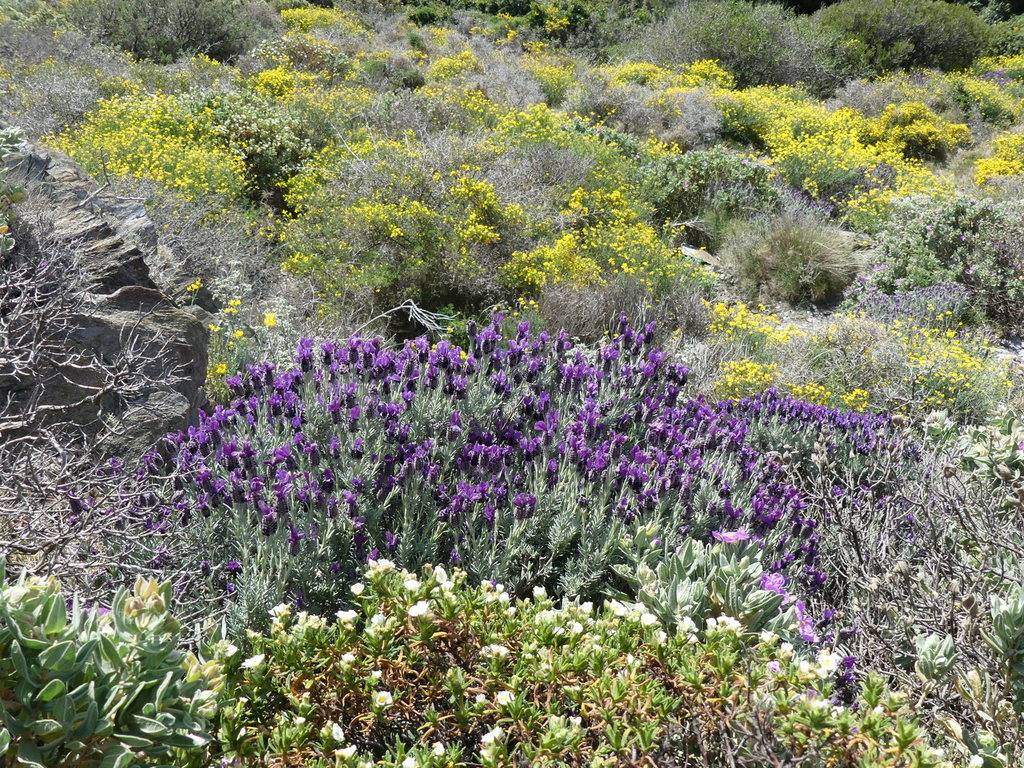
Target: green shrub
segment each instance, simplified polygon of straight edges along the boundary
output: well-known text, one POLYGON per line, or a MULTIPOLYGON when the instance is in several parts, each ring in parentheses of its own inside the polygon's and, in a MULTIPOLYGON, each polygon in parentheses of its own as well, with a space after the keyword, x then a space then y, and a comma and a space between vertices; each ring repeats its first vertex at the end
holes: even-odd
POLYGON ((264 0, 70 0, 61 9, 70 21, 105 43, 122 48, 139 57, 160 61, 169 61, 187 53, 204 53, 219 60, 227 60, 246 52, 280 26, 278 17, 264 0))
POLYGON ((732 220, 778 211, 782 198, 770 167, 718 146, 710 149, 669 156, 657 163, 650 171, 646 181, 648 193, 660 220, 684 227, 687 239, 694 245, 715 248, 720 242, 722 234, 732 220))
MULTIPOLYGON (((172 597, 170 584, 138 579, 132 592, 118 591, 109 612, 83 608, 76 599, 69 608, 56 580, 21 577, 16 583, 0 585, 0 692, 4 704, 0 718, 0 764, 30 768, 61 766, 119 768, 162 758, 165 763, 175 749, 194 749, 208 743, 204 722, 216 712, 216 693, 222 679, 219 662, 203 662, 179 649, 180 627, 168 610, 172 597)), ((0 582, 5 577, 0 560, 0 582)))
POLYGON ((993 24, 989 47, 989 52, 996 55, 1008 55, 1013 56, 1024 54, 1024 14, 993 24))
POLYGON ((556 606, 539 590, 533 600, 512 600, 501 584, 466 587, 463 573, 427 567, 420 578, 377 560, 353 588, 353 605, 332 624, 284 606, 275 609, 269 636, 253 636, 253 657, 232 663, 229 687, 238 704, 225 709, 220 729, 224 758, 318 765, 444 766, 722 764, 728 756, 739 761, 805 759, 817 764, 927 767, 939 764, 922 731, 910 718, 903 698, 886 692, 880 680, 869 676, 858 694, 848 667, 852 661, 829 649, 804 658, 772 633, 752 633, 727 614, 702 622, 703 641, 688 630, 670 637, 655 616, 639 605, 614 602, 597 611, 590 603, 556 606))
POLYGON ((1 129, 0 134, 0 262, 13 250, 15 243, 9 232, 7 217, 8 210, 17 197, 17 190, 10 184, 5 181, 3 163, 6 157, 13 153, 20 141, 20 133, 15 129, 1 129))
POLYGON ((959 282, 971 290, 991 321, 1009 331, 1024 326, 1024 209, 1020 201, 998 202, 978 200, 962 194, 945 200, 913 196, 897 203, 889 219, 877 235, 876 261, 878 265, 871 275, 871 282, 888 292, 929 286, 948 281, 959 282))
POLYGON ((642 39, 642 55, 664 65, 679 65, 701 59, 715 59, 736 76, 738 86, 775 84, 806 85, 816 92, 829 92, 849 77, 837 55, 840 46, 835 36, 817 27, 809 17, 799 16, 789 9, 773 3, 754 3, 743 0, 706 0, 702 2, 681 3, 642 39))
POLYGON ((982 53, 988 43, 990 31, 985 22, 971 9, 939 0, 842 0, 821 10, 815 17, 821 29, 839 36, 845 43, 845 53, 854 68, 866 67, 878 73, 900 68, 923 67, 953 70, 966 68, 982 53))
POLYGON ((855 240, 853 235, 829 224, 819 217, 798 213, 787 213, 777 218, 762 218, 733 227, 723 245, 723 254, 732 267, 742 294, 749 299, 780 299, 794 305, 818 304, 838 298, 857 274, 857 264, 853 252, 855 240))

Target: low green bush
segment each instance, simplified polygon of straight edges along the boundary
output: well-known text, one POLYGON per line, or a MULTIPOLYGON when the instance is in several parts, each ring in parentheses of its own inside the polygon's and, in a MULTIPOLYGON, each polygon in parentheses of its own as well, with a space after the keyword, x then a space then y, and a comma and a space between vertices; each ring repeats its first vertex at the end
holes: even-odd
POLYGON ((62 11, 70 21, 103 42, 122 48, 139 57, 164 62, 173 60, 186 53, 204 53, 218 60, 228 60, 246 52, 281 25, 278 17, 264 0, 70 0, 62 6, 62 11))
POLYGON ((966 195, 958 195, 948 199, 936 199, 916 196, 898 202, 877 237, 876 268, 870 274, 871 283, 888 292, 924 287, 951 281, 964 285, 972 292, 990 321, 1007 330, 1024 328, 1024 207, 1019 201, 999 202, 979 200, 966 195))
POLYGON ((5 172, 2 164, 6 157, 13 153, 21 138, 19 132, 14 129, 1 129, 0 134, 0 261, 9 255, 13 250, 15 243, 10 233, 7 217, 8 210, 17 197, 18 193, 17 188, 4 180, 5 172))
POLYGON ((647 192, 661 221, 683 227, 687 239, 694 245, 715 248, 720 244, 722 236, 732 220, 776 212, 781 204, 780 190, 768 166, 718 146, 706 150, 692 151, 682 155, 671 155, 658 162, 649 172, 646 181, 647 192))
POLYGON ((224 760, 268 760, 309 765, 430 767, 536 765, 575 766, 717 764, 727 759, 746 760, 794 759, 839 766, 933 766, 941 764, 902 697, 888 692, 878 678, 868 677, 857 691, 849 658, 827 649, 805 656, 771 632, 753 633, 727 613, 701 622, 701 640, 691 631, 667 634, 656 616, 637 604, 612 602, 597 611, 590 603, 556 605, 539 589, 532 600, 514 600, 499 583, 468 587, 463 573, 427 567, 419 578, 383 560, 373 562, 352 589, 352 608, 340 611, 333 623, 279 605, 268 635, 253 635, 251 657, 229 661, 229 695, 236 702, 224 708, 220 732, 224 760))
POLYGON ((171 586, 139 578, 132 592, 119 590, 109 612, 72 602, 70 608, 55 579, 22 578, 8 585, 0 563, 0 765, 38 768, 49 766, 120 768, 153 761, 167 762, 176 750, 192 751, 207 744, 206 721, 216 712, 216 691, 223 679, 219 662, 204 662, 180 649, 180 625, 168 611, 172 600, 171 586))
POLYGON ((879 73, 901 68, 924 67, 953 70, 966 68, 983 52, 989 42, 990 32, 988 25, 970 8, 939 0, 842 0, 819 11, 815 17, 821 30, 836 35, 844 41, 844 52, 854 69, 866 68, 879 73))
POLYGON ((845 58, 838 55, 842 47, 838 38, 829 30, 819 28, 810 17, 798 15, 786 7, 773 3, 755 3, 744 0, 707 0, 703 2, 680 3, 642 39, 640 47, 644 56, 664 65, 678 65, 701 59, 715 59, 736 76, 738 86, 802 84, 817 92, 827 93, 850 77, 845 58))

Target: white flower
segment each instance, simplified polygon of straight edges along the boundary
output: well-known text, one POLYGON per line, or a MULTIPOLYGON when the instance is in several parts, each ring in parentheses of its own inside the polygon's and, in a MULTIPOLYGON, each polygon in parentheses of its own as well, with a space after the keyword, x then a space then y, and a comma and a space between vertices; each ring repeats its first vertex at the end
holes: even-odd
POLYGON ((509 706, 514 700, 514 695, 509 690, 503 690, 498 693, 495 698, 496 704, 499 706, 509 706))
POLYGON ((377 613, 372 616, 370 620, 370 624, 374 627, 378 627, 382 625, 386 622, 386 618, 382 613, 377 613))
POLYGON ((269 611, 271 617, 274 624, 283 624, 291 615, 291 607, 288 605, 283 603, 277 605, 269 611))
POLYGON ((297 616, 296 629, 301 630, 312 630, 321 629, 326 626, 326 622, 324 618, 320 616, 312 615, 306 612, 300 612, 297 616))
POLYGON ((382 671, 378 669, 373 669, 370 674, 372 679, 377 680, 381 679, 382 675, 382 671))
POLYGON ((506 604, 510 603, 510 597, 507 592, 501 591, 498 595, 497 599, 499 603, 506 604))
POLYGON ((656 639, 659 644, 662 644, 666 642, 668 638, 667 632, 661 630, 656 634, 656 639))
POLYGON ((971 756, 968 762, 968 768, 981 768, 984 764, 984 759, 979 755, 976 754, 971 756))
POLYGON ((356 745, 350 745, 350 746, 337 750, 336 749, 336 754, 347 760, 355 754, 356 750, 356 745))
POLYGON ((492 745, 496 740, 501 738, 504 734, 503 730, 499 725, 492 730, 488 732, 481 738, 481 742, 485 745, 492 745))
POLYGON ((394 570, 395 566, 394 562, 388 559, 382 558, 381 559, 368 561, 368 570, 372 572, 386 572, 394 570))
POLYGON ((533 597, 536 599, 540 599, 545 598, 547 594, 546 589, 542 586, 535 586, 532 591, 533 597))
POLYGON ((402 763, 402 768, 417 768, 418 762, 414 757, 410 756, 404 759, 402 763))
POLYGON ((718 618, 715 625, 711 624, 715 619, 709 619, 707 624, 709 633, 714 629, 725 632, 738 633, 742 630, 742 624, 734 618, 726 615, 718 618))
POLYGON ((451 583, 449 577, 445 569, 441 566, 436 566, 433 570, 432 574, 436 581, 443 587, 447 586, 451 583))
POLYGON ((408 610, 408 615, 413 618, 417 618, 429 615, 430 613, 430 605, 428 601, 422 600, 412 605, 408 610))
POLYGON ((238 647, 230 643, 227 643, 223 650, 222 654, 224 658, 232 658, 238 651, 238 647))
POLYGON ((773 644, 778 638, 777 634, 769 630, 762 630, 759 636, 761 642, 769 645, 773 644))
POLYGON ((509 652, 508 648, 499 644, 492 644, 482 648, 482 652, 486 655, 491 656, 506 657, 509 652))
POLYGON ((608 604, 613 614, 618 617, 623 617, 627 614, 628 610, 625 605, 618 601, 612 601, 608 604))
POLYGON ((361 595, 365 590, 365 584, 358 582, 351 584, 350 589, 353 594, 357 596, 361 595))
POLYGON ((653 626, 659 623, 658 618, 653 614, 649 612, 645 612, 641 614, 641 624, 644 626, 653 626))
POLYGON ((780 653, 784 658, 788 658, 793 656, 794 651, 794 647, 792 643, 788 642, 783 642, 780 646, 780 653))
POLYGON ((245 669, 254 669, 262 665, 265 659, 265 654, 259 654, 248 658, 242 662, 241 667, 245 669))
POLYGON ((391 693, 387 691, 379 691, 374 694, 373 701, 374 705, 379 708, 385 708, 390 706, 393 702, 393 697, 391 693))
POLYGON ((482 693, 478 694, 477 694, 475 698, 475 702, 479 704, 485 703, 487 699, 485 695, 482 693))
POLYGON ((443 742, 437 741, 433 743, 431 750, 433 755, 437 756, 441 756, 445 753, 445 748, 443 742))
POLYGON ((331 722, 331 734, 333 739, 337 742, 342 742, 344 739, 344 731, 340 725, 335 722, 331 722))
POLYGON ((696 633, 697 627, 695 623, 691 617, 686 616, 677 622, 677 631, 681 634, 687 634, 687 635, 696 633))
POLYGON ((578 716, 573 716, 569 718, 570 724, 575 728, 580 728, 582 723, 582 718, 578 716))
POLYGON ((420 582, 415 578, 409 578, 404 581, 403 585, 406 590, 410 592, 414 592, 420 588, 420 582))
POLYGON ((355 610, 340 610, 335 613, 340 622, 346 625, 350 625, 354 623, 358 615, 355 610))
POLYGON ((827 677, 833 673, 838 669, 842 657, 838 654, 826 651, 821 651, 818 655, 817 659, 818 671, 818 675, 823 678, 827 677))
POLYGON ((579 608, 583 613, 588 615, 593 613, 593 604, 590 600, 580 604, 579 608))
POLYGON ((584 627, 579 621, 574 621, 570 626, 570 632, 573 634, 579 634, 584 631, 584 627))
POLYGON ((352 664, 356 658, 354 654, 350 652, 346 652, 341 658, 343 664, 348 665, 352 664))

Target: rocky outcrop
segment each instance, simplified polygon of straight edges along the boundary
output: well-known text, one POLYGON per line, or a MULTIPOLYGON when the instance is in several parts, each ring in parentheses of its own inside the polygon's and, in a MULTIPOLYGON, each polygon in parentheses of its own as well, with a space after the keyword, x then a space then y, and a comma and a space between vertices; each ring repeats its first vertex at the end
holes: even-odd
POLYGON ((34 249, 45 258, 48 249, 71 252, 76 274, 67 274, 67 285, 74 285, 74 308, 62 339, 70 353, 51 366, 56 369, 0 390, 0 404, 8 400, 34 412, 57 413, 121 452, 142 451, 165 431, 182 428, 194 418, 201 403, 207 364, 208 334, 203 310, 179 305, 162 292, 152 278, 148 262, 163 246, 141 203, 118 200, 91 179, 65 155, 30 146, 7 160, 8 178, 25 189, 28 201, 24 205, 45 227, 22 227, 16 251, 34 249), (87 366, 71 364, 74 360, 90 362, 87 366))

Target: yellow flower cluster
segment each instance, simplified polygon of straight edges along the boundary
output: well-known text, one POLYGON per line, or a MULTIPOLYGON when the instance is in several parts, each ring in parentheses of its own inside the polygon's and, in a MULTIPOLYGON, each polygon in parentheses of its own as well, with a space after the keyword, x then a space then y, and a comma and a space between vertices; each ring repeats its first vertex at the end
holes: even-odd
POLYGON ((824 386, 815 382, 808 382, 801 384, 790 384, 787 388, 794 397, 816 404, 826 406, 832 404, 834 397, 832 392, 824 386))
POLYGON ((318 28, 339 27, 348 33, 367 34, 367 29, 355 15, 344 10, 312 6, 281 10, 280 16, 287 29, 305 32, 318 28))
POLYGON ((95 111, 88 115, 82 126, 49 140, 52 145, 69 154, 91 173, 138 178, 153 181, 190 199, 206 193, 214 193, 228 197, 238 197, 245 194, 247 187, 246 170, 243 160, 220 145, 211 125, 195 114, 178 97, 158 93, 150 95, 135 94, 101 101, 95 111))
POLYGON ((657 89, 690 89, 701 87, 732 89, 736 83, 734 77, 715 60, 706 59, 695 61, 680 67, 669 69, 646 61, 629 61, 604 67, 600 71, 610 86, 618 86, 630 83, 642 85, 657 89))
POLYGON ((947 408, 971 395, 978 388, 999 392, 1005 399, 1013 385, 1008 376, 1005 365, 996 357, 991 346, 983 341, 972 340, 969 344, 954 331, 903 325, 896 323, 893 330, 903 347, 907 361, 913 372, 915 386, 923 394, 925 406, 931 408, 947 408))
POLYGON ((916 138, 929 137, 945 145, 956 146, 966 140, 965 127, 942 121, 923 105, 908 111, 893 110, 874 121, 848 106, 834 110, 791 87, 759 87, 742 91, 722 92, 718 98, 728 129, 736 136, 764 148, 770 161, 788 182, 841 207, 855 225, 869 229, 894 199, 913 193, 946 194, 952 191, 951 183, 932 172, 917 159, 907 156, 908 143, 916 138), (900 131, 891 130, 893 124, 900 124, 900 131))
POLYGON ((449 80, 465 73, 475 71, 479 68, 479 62, 471 50, 466 49, 454 55, 440 58, 435 61, 427 68, 426 75, 430 80, 449 80))
POLYGON ((312 88, 317 80, 314 75, 283 66, 277 66, 272 68, 259 71, 249 79, 248 85, 255 93, 285 102, 288 102, 312 88))
POLYGON ((745 359, 727 361, 722 364, 719 376, 716 380, 714 387, 715 395, 723 399, 740 399, 761 393, 773 385, 778 371, 778 365, 774 363, 762 363, 752 360, 745 359))
POLYGON ((539 84, 549 105, 556 106, 562 102, 576 81, 576 74, 574 62, 568 57, 545 54, 535 55, 524 55, 522 61, 524 67, 539 84))
POLYGON ((975 182, 980 185, 988 183, 994 179, 1024 174, 1024 133, 1018 132, 1004 134, 993 139, 993 154, 989 157, 978 160, 975 165, 975 182))
POLYGON ((577 188, 571 195, 562 213, 570 229, 551 244, 544 244, 528 252, 516 252, 501 270, 502 276, 515 291, 526 293, 537 292, 548 284, 564 282, 581 285, 599 282, 606 277, 616 274, 634 276, 649 290, 655 290, 679 279, 701 283, 714 280, 710 272, 667 244, 653 227, 645 221, 640 211, 621 189, 611 191, 577 188))
POLYGON ((794 325, 782 322, 776 315, 762 311, 752 310, 747 304, 740 302, 732 304, 717 302, 709 306, 711 318, 709 332, 730 339, 752 342, 754 346, 760 347, 766 344, 777 345, 787 344, 795 338, 806 336, 806 332, 794 325))

